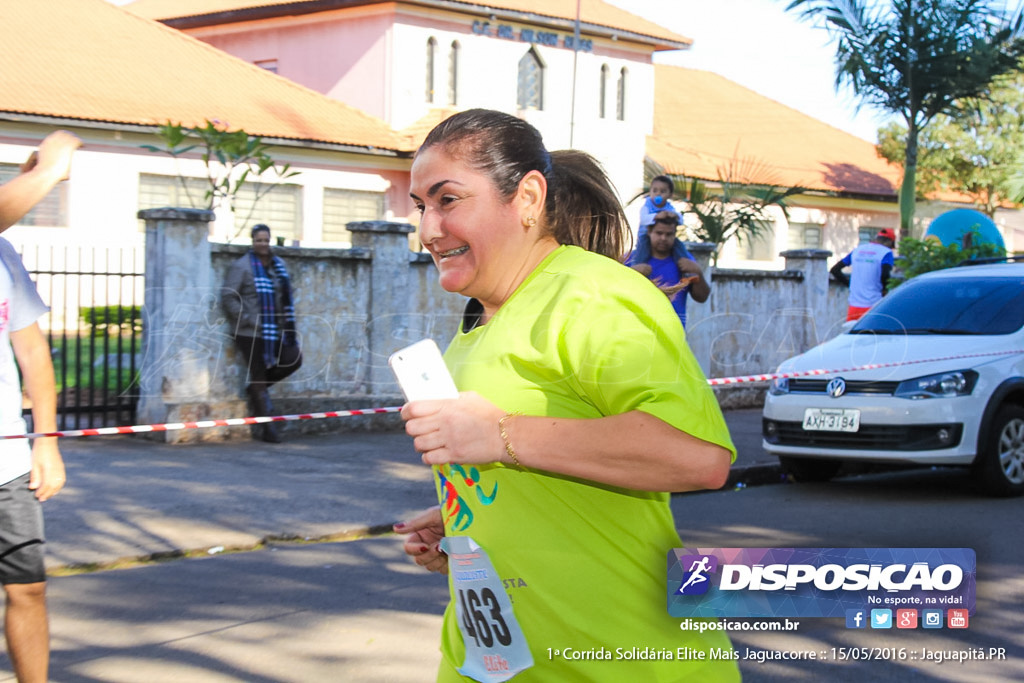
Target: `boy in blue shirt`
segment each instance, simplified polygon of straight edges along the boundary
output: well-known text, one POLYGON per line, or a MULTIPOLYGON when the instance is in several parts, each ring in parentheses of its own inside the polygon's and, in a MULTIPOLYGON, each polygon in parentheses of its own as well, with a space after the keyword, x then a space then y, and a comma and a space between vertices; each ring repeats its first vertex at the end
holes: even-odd
POLYGON ((710 285, 704 277, 702 269, 685 247, 681 241, 676 238, 677 219, 675 215, 668 214, 658 217, 641 239, 636 251, 631 254, 628 263, 633 268, 647 277, 669 298, 685 329, 686 321, 686 303, 688 294, 699 303, 705 302, 710 294, 710 285), (643 246, 650 255, 645 261, 639 261, 639 255, 643 246), (681 248, 685 256, 677 258, 676 245, 681 248))

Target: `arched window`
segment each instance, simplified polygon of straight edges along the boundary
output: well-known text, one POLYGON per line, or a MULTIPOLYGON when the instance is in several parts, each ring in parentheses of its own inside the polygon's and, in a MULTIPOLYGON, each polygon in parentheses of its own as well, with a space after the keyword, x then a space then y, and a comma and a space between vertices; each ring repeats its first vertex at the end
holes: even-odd
POLYGON ((427 42, 426 49, 426 64, 425 101, 429 103, 434 102, 435 80, 434 76, 435 70, 435 58, 437 46, 437 42, 434 37, 430 37, 427 42))
POLYGON ((518 83, 517 102, 519 109, 534 109, 539 110, 543 109, 543 77, 544 65, 535 49, 531 47, 519 61, 518 70, 518 83))
POLYGON ((458 41, 453 41, 449 55, 448 66, 448 104, 453 106, 457 104, 457 95, 458 91, 457 86, 460 45, 458 41))
POLYGON ((627 70, 624 66, 620 72, 617 88, 617 106, 616 111, 617 119, 621 121, 625 120, 626 104, 626 88, 627 70))
POLYGON ((599 117, 602 119, 606 117, 607 96, 607 88, 609 76, 609 68, 607 64, 602 64, 600 71, 599 96, 599 117))

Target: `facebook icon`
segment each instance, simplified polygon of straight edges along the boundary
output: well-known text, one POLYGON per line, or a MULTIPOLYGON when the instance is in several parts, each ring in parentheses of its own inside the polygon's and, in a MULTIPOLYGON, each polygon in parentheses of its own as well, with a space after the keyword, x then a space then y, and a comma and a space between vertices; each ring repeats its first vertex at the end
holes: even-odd
POLYGON ((846 609, 846 628, 866 628, 866 611, 862 609, 846 609))

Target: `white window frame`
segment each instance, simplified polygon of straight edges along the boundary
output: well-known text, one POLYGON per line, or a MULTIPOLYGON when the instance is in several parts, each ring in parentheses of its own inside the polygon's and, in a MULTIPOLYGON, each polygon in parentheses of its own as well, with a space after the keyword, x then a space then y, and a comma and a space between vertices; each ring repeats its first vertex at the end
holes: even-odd
POLYGON ((435 99, 435 62, 437 50, 437 40, 432 36, 427 39, 426 48, 425 97, 426 103, 433 103, 435 99))
POLYGON ((382 192, 325 187, 323 195, 323 226, 321 240, 327 242, 346 242, 351 244, 351 236, 346 226, 348 222, 357 221, 380 220, 384 219, 386 208, 386 194, 382 192), (371 209, 367 204, 371 201, 375 204, 371 209))
POLYGON ((605 119, 607 115, 607 97, 608 83, 610 74, 610 70, 608 64, 602 64, 600 70, 599 93, 599 118, 605 119))
POLYGON ((236 235, 247 236, 254 225, 263 223, 270 227, 273 236, 288 239, 301 240, 303 236, 302 224, 303 186, 295 184, 275 184, 271 186, 254 182, 247 182, 239 190, 234 199, 234 223, 233 228, 236 235), (253 199, 260 193, 259 201, 253 207, 253 199))
POLYGON ((448 64, 448 106, 456 106, 458 98, 458 81, 459 63, 461 48, 459 41, 455 40, 451 42, 448 64))
POLYGON ((622 67, 619 74, 619 78, 617 84, 617 90, 616 117, 618 121, 626 121, 627 97, 627 82, 628 70, 626 67, 622 67))
POLYGON ((777 255, 775 252, 776 240, 776 223, 773 221, 768 223, 759 236, 752 238, 748 236, 744 240, 745 255, 747 260, 756 261, 774 261, 777 255))
POLYGON ((823 226, 816 223, 797 222, 789 221, 789 233, 787 243, 787 249, 821 249, 823 242, 823 226), (812 239, 807 239, 813 235, 812 239))
MULTIPOLYGON (((39 227, 68 227, 69 223, 68 190, 68 181, 62 181, 57 184, 24 216, 15 225, 39 227)), ((0 163, 0 184, 4 184, 21 174, 20 164, 0 163)))
POLYGON ((544 86, 546 65, 535 47, 531 46, 519 60, 517 84, 517 105, 520 110, 533 110, 542 111, 544 107, 544 86), (524 78, 529 78, 536 73, 536 80, 535 97, 530 97, 529 88, 525 87, 524 78), (535 71, 530 69, 531 64, 535 66, 535 71))

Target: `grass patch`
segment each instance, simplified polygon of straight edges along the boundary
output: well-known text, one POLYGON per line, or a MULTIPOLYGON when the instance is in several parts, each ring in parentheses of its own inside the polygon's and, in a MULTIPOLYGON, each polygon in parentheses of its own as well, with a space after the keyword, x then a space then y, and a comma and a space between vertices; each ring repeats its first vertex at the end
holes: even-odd
POLYGON ((118 335, 94 336, 86 334, 67 334, 60 336, 53 335, 50 341, 58 392, 70 389, 99 391, 117 395, 128 393, 137 386, 139 374, 138 360, 133 366, 133 356, 137 358, 141 353, 141 340, 137 338, 133 348, 131 335, 118 335))

